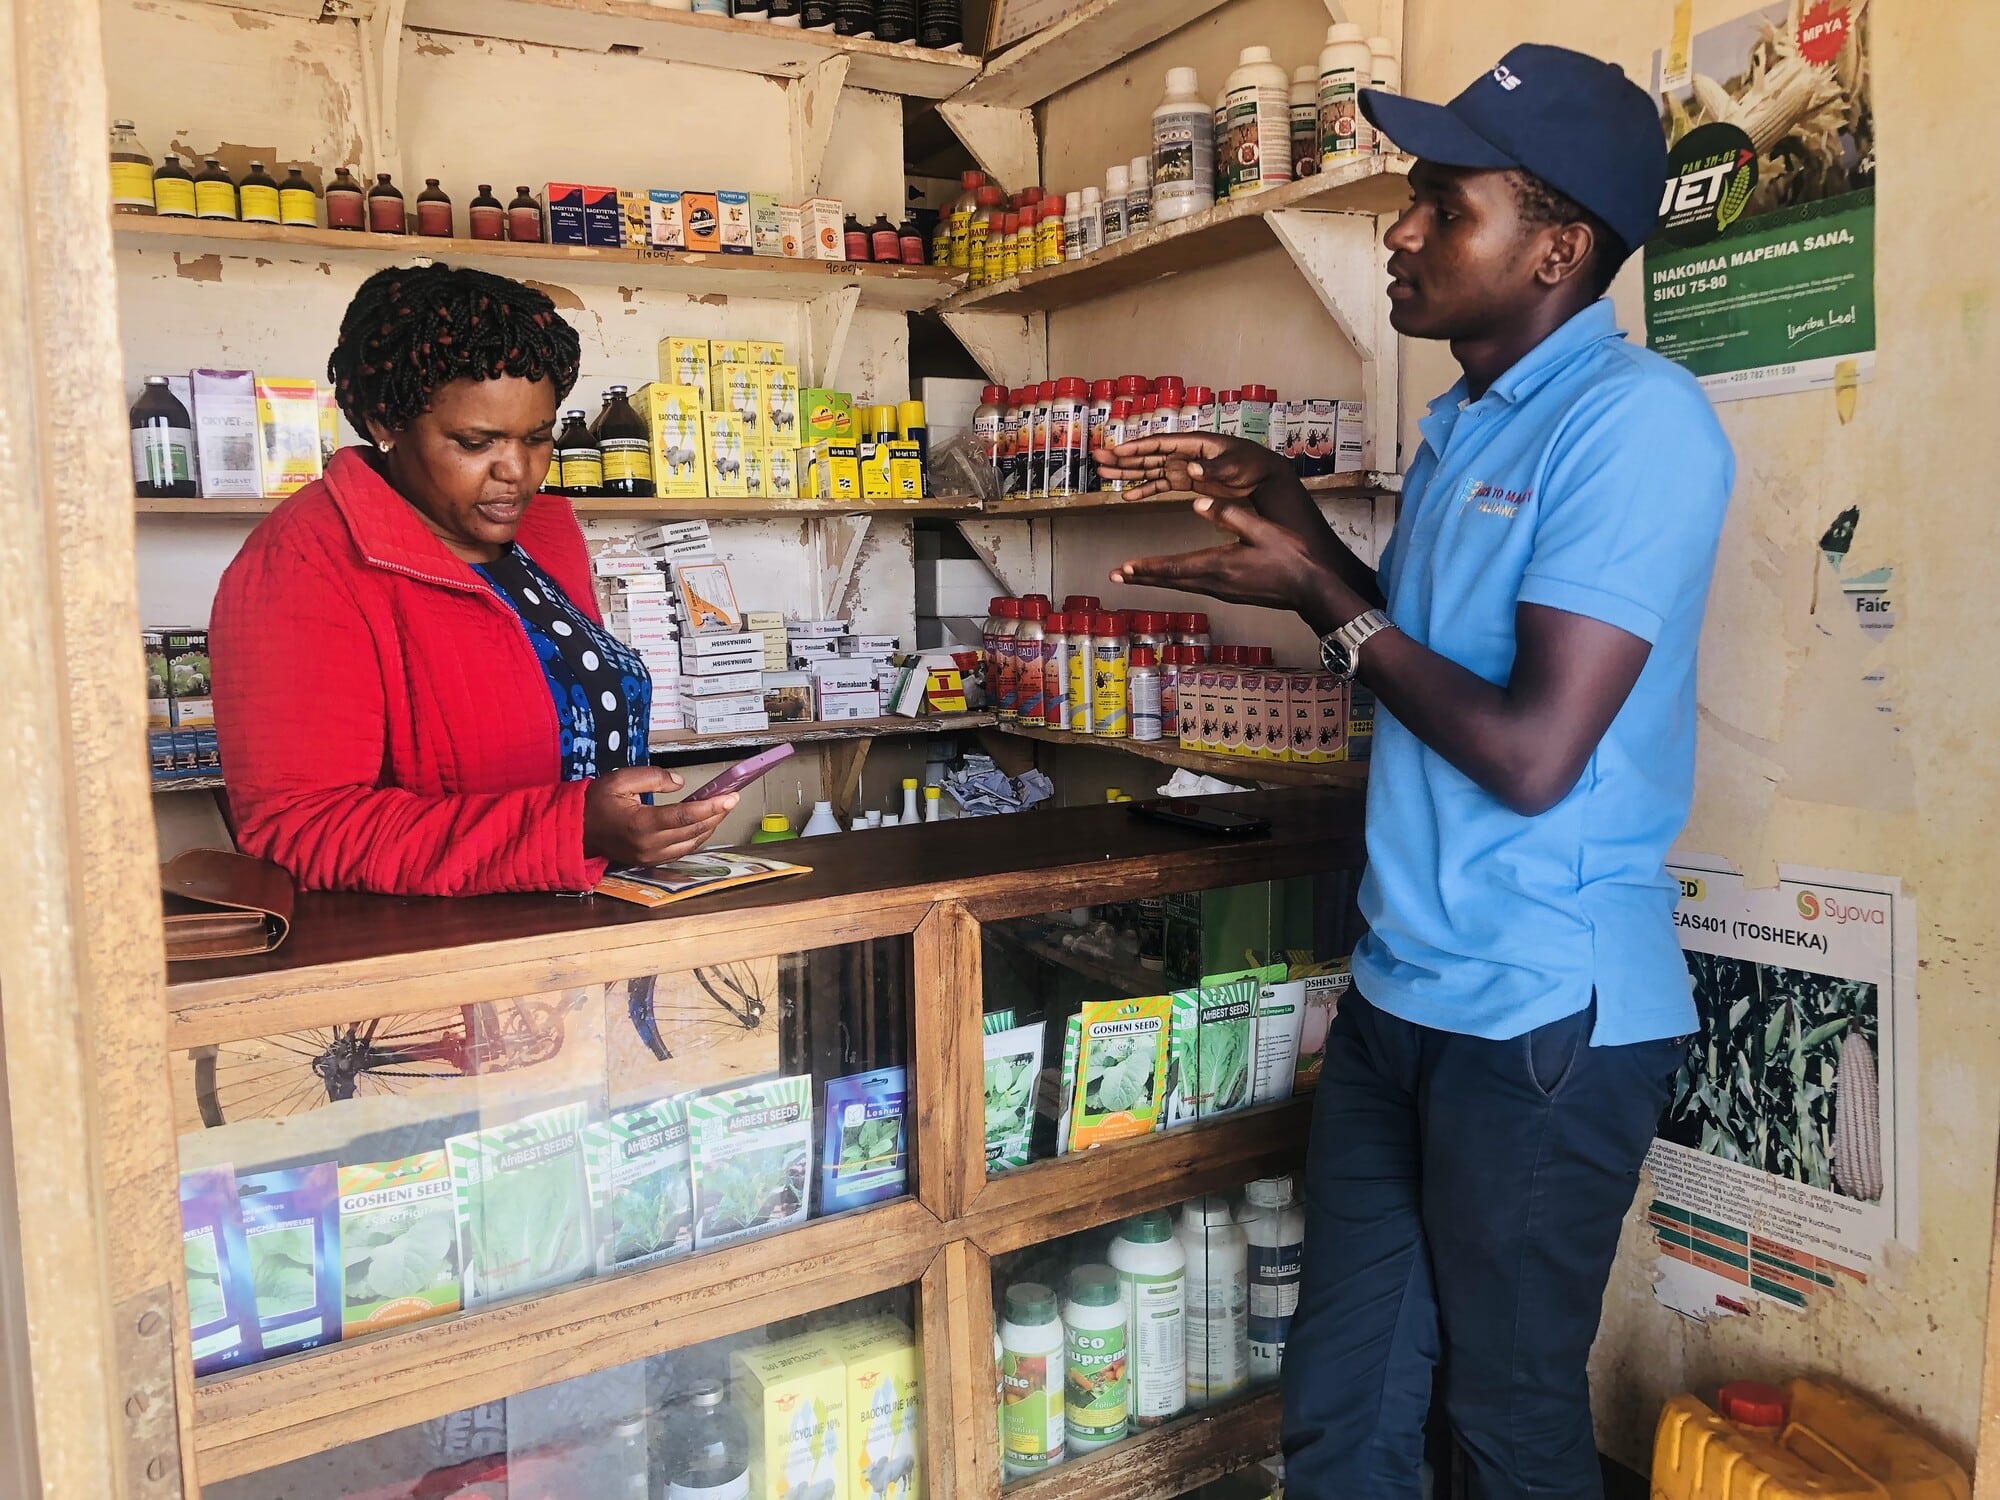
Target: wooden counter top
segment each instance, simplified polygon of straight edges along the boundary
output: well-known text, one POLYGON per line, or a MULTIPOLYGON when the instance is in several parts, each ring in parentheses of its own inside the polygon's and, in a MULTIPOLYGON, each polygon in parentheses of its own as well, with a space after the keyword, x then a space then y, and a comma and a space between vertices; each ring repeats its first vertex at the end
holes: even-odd
POLYGON ((1361 795, 1336 789, 1288 789, 1212 799, 1270 819, 1270 837, 1242 840, 1212 838, 1133 817, 1122 807, 1106 805, 837 836, 781 846, 771 852, 812 866, 807 875, 734 889, 655 911, 598 896, 518 895, 459 898, 402 898, 350 893, 302 893, 290 937, 275 954, 171 965, 168 996, 169 1044, 176 1048, 406 1010, 419 998, 426 1006, 462 1004, 731 958, 781 953, 909 932, 941 901, 962 901, 976 918, 990 920, 1143 894, 1245 883, 1361 864, 1361 795))

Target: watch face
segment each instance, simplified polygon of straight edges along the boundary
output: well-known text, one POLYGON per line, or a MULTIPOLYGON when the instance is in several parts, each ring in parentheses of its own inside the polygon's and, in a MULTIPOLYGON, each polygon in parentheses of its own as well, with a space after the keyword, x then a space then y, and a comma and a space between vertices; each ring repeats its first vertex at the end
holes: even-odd
POLYGON ((1321 639, 1321 651, 1322 663, 1326 670, 1338 676, 1347 677, 1353 673, 1353 658, 1345 642, 1332 636, 1321 639))

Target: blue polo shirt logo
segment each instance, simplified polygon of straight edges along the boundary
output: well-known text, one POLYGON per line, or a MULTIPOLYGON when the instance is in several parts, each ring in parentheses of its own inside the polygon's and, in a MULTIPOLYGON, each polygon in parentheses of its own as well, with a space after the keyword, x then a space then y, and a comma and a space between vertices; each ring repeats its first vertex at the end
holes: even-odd
POLYGON ((1606 300, 1564 323, 1473 402, 1463 382, 1431 405, 1405 481, 1405 500, 1379 570, 1390 617, 1410 637, 1499 686, 1514 672, 1516 611, 1530 603, 1600 620, 1649 642, 1652 651, 1635 687, 1565 800, 1533 819, 1516 814, 1420 742, 1379 703, 1367 809, 1369 864, 1359 898, 1370 928, 1353 957, 1355 984, 1376 1006, 1420 1025, 1494 1039, 1510 1038, 1599 1003, 1594 1042, 1619 1045, 1693 1030, 1694 1006, 1672 919, 1678 891, 1663 862, 1685 821, 1693 790, 1696 646, 1735 461, 1707 398, 1685 370, 1626 341, 1606 300))

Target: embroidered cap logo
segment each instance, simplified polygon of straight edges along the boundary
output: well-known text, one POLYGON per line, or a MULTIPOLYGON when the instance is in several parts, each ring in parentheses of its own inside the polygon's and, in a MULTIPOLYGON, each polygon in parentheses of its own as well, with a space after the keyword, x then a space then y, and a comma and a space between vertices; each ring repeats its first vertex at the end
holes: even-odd
POLYGON ((1495 66, 1491 76, 1505 90, 1511 92, 1519 88, 1523 81, 1519 76, 1515 74, 1504 63, 1495 66))

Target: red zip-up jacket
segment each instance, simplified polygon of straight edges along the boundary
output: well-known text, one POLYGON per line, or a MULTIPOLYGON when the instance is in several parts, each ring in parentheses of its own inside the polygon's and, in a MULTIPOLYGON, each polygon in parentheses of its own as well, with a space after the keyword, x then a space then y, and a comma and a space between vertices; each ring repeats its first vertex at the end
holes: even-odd
MULTIPOLYGON (((222 579, 211 622, 212 682, 220 749, 240 848, 280 864, 302 887, 448 896, 530 890, 588 890, 606 865, 583 854, 584 783, 559 780, 559 726, 540 663, 518 616, 468 564, 453 554, 356 448, 336 453, 325 477, 288 498, 255 530, 222 579)), ((593 620, 599 619, 583 537, 568 501, 543 495, 527 507, 516 541, 593 620)))

